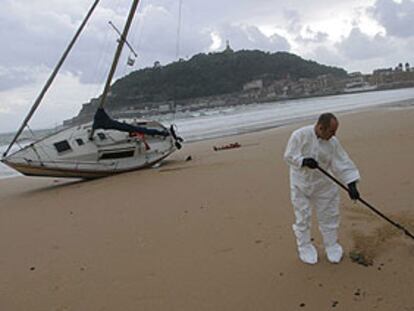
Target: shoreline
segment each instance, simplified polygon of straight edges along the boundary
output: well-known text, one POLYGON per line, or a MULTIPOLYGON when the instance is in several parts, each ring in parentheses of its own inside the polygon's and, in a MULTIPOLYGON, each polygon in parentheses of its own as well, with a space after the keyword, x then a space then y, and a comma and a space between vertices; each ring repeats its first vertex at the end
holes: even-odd
MULTIPOLYGON (((301 100, 309 100, 322 98, 327 97, 337 97, 346 96, 364 93, 375 93, 384 91, 385 92, 389 92, 401 90, 407 90, 414 89, 414 87, 409 87, 407 88, 388 89, 384 89, 373 91, 368 91, 347 93, 335 94, 327 94, 319 96, 309 96, 293 98, 289 98, 288 100, 284 99, 273 101, 253 102, 248 104, 244 104, 225 106, 214 107, 206 110, 214 110, 218 108, 227 108, 237 106, 247 106, 256 105, 273 104, 288 103, 292 101, 301 100)), ((414 101, 414 97, 412 98, 399 100, 391 101, 387 103, 382 103, 378 104, 379 106, 388 104, 392 104, 400 102, 414 101)), ((42 132, 50 132, 53 128, 40 128, 38 129, 34 129, 35 132, 39 131, 42 132)), ((9 135, 13 136, 15 132, 0 132, 0 136, 3 135, 9 135)), ((205 109, 201 108, 193 111, 199 111, 205 109)), ((376 106, 370 106, 367 108, 372 108, 376 106)), ((355 109, 364 109, 364 107, 360 108, 355 109)), ((161 118, 161 123, 164 120, 161 118)), ((72 126, 78 126, 77 124, 72 126)))
MULTIPOLYGON (((297 100, 315 99, 319 98, 339 96, 387 91, 394 91, 414 88, 414 84, 410 86, 397 87, 393 86, 385 87, 384 86, 373 89, 352 91, 332 92, 308 95, 291 96, 283 98, 279 97, 270 99, 268 98, 259 98, 246 100, 240 96, 240 93, 223 94, 219 95, 213 95, 209 97, 199 97, 182 100, 178 100, 178 104, 180 101, 187 102, 191 102, 196 103, 200 101, 210 100, 213 103, 222 100, 227 104, 221 105, 211 105, 207 104, 207 106, 201 108, 193 107, 189 103, 188 108, 189 111, 196 112, 205 109, 207 110, 212 109, 220 109, 234 106, 234 103, 243 102, 239 105, 244 105, 265 104, 270 102, 275 103, 287 102, 297 100)), ((77 114, 79 115, 63 121, 64 124, 71 126, 78 126, 79 119, 84 120, 90 119, 93 115, 83 115, 77 114), (78 121, 72 121, 77 119, 78 121)), ((121 110, 116 112, 120 115, 116 118, 121 118, 126 113, 121 110)), ((163 115, 175 114, 176 111, 171 110, 162 114, 163 115)), ((158 104, 158 106, 162 103, 169 104, 169 100, 164 102, 152 102, 152 104, 158 104)), ((125 118, 133 119, 134 115, 130 115, 125 118)), ((154 112, 149 115, 152 116, 158 116, 154 112)))
MULTIPOLYGON (((214 135, 210 137, 206 137, 198 139, 193 139, 186 142, 185 145, 188 145, 194 143, 206 141, 223 138, 229 138, 246 134, 259 132, 266 131, 274 129, 281 128, 292 125, 292 124, 301 123, 311 120, 314 120, 318 114, 314 114, 316 115, 311 115, 299 117, 290 117, 285 120, 273 125, 263 126, 256 128, 251 128, 241 129, 236 133, 227 133, 214 135)), ((355 109, 343 110, 337 113, 335 113, 339 115, 344 114, 349 114, 380 109, 395 108, 402 108, 409 109, 410 107, 414 107, 414 97, 413 99, 399 100, 386 103, 383 103, 367 107, 359 107, 355 109)), ((0 175, 0 180, 5 179, 24 176, 16 172, 10 171, 11 169, 0 162, 0 166, 4 166, 8 173, 7 175, 0 175)), ((6 145, 0 146, 1 147, 8 146, 6 145)))

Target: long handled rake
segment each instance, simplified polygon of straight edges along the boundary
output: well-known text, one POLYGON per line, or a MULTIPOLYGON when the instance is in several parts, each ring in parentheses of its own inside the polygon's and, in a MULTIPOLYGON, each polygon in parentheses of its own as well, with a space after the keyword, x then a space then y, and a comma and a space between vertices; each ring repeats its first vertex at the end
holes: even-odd
MULTIPOLYGON (((379 216, 384 219, 397 228, 403 231, 404 231, 405 234, 413 239, 414 239, 414 235, 401 225, 401 224, 397 223, 386 216, 385 215, 370 204, 360 197, 358 200, 359 201, 365 205, 375 213, 379 216)), ((325 175, 337 184, 342 188, 348 192, 348 188, 333 176, 329 173, 319 166, 317 168, 325 175)))

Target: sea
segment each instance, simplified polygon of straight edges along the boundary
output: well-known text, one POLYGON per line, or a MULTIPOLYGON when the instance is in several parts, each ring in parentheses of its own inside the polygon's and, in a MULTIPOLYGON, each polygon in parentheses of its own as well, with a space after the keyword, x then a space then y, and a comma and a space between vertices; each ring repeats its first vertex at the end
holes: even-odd
MULTIPOLYGON (((179 112, 168 115, 153 117, 167 126, 172 123, 176 125, 179 135, 183 137, 186 143, 191 142, 245 133, 283 126, 295 122, 310 119, 314 120, 319 114, 329 111, 334 113, 359 111, 377 106, 394 108, 404 106, 414 106, 414 88, 378 91, 299 99, 225 107, 179 112)), ((21 145, 32 142, 33 133, 37 139, 51 130, 39 130, 27 133, 19 140, 21 145)), ((0 154, 1 156, 14 136, 14 133, 0 133, 0 154)), ((17 172, 0 163, 0 178, 19 176, 17 172)))

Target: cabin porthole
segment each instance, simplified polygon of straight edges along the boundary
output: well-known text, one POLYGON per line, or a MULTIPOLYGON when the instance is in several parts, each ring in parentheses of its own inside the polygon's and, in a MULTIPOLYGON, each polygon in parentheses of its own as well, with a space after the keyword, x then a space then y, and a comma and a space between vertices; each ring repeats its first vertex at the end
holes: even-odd
POLYGON ((105 140, 106 139, 106 135, 104 133, 100 132, 96 134, 98 135, 96 136, 98 136, 100 140, 105 140))
POLYGON ((70 145, 67 140, 62 140, 64 141, 57 142, 53 144, 56 149, 58 153, 61 153, 72 150, 71 146, 70 145))

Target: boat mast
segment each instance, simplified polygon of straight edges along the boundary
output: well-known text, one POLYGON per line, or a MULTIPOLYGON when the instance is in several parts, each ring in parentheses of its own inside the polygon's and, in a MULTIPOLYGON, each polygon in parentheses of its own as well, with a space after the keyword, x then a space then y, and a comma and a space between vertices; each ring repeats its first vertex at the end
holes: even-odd
POLYGON ((139 2, 139 0, 134 0, 131 7, 128 18, 126 22, 118 44, 117 50, 116 50, 110 71, 108 75, 101 99, 99 106, 99 109, 103 107, 106 101, 107 95, 108 94, 111 82, 116 70, 122 50, 126 41, 127 36, 134 16, 139 2))
POLYGON ((64 52, 55 68, 35 101, 28 114, 24 120, 21 126, 5 152, 4 151, 3 157, 6 157, 8 153, 22 132, 37 109, 41 102, 44 96, 49 88, 64 62, 75 43, 90 17, 98 4, 101 0, 95 0, 81 24, 64 52))

